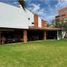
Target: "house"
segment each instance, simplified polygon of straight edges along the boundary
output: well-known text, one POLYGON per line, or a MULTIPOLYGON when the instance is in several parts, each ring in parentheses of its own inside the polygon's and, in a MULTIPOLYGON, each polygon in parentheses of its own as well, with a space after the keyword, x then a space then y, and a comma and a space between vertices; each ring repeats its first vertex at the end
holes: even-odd
MULTIPOLYGON (((65 22, 66 19, 67 20, 67 7, 60 9, 58 13, 58 16, 55 17, 55 20, 59 20, 60 21, 64 20, 64 22, 64 23, 67 22, 66 20, 65 22)), ((62 31, 62 38, 67 37, 66 31, 62 31)))
POLYGON ((67 19, 67 7, 60 9, 57 16, 54 18, 57 20, 63 20, 67 19))
POLYGON ((25 12, 21 7, 17 7, 7 4, 0 2, 0 43, 7 43, 18 42, 22 42, 27 43, 27 41, 36 40, 42 40, 50 38, 54 39, 52 38, 57 38, 57 31, 62 30, 59 28, 50 28, 52 29, 48 28, 48 24, 47 21, 41 20, 40 17, 35 14, 34 14, 28 10, 26 8, 25 12), (52 32, 50 34, 50 31, 54 31, 52 32), (50 35, 47 35, 48 34, 50 35))

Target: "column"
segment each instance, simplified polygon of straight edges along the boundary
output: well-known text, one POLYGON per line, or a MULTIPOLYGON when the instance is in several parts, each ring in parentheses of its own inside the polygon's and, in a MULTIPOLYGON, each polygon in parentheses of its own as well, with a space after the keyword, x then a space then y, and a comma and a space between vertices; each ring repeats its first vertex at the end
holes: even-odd
POLYGON ((45 30, 44 32, 44 40, 48 39, 47 38, 47 34, 45 30))
POLYGON ((1 31, 0 33, 0 46, 1 44, 1 31))
POLYGON ((23 33, 23 39, 24 43, 27 43, 28 38, 27 37, 27 30, 24 30, 23 33))
POLYGON ((37 28, 38 28, 38 16, 36 15, 34 15, 34 27, 37 28))

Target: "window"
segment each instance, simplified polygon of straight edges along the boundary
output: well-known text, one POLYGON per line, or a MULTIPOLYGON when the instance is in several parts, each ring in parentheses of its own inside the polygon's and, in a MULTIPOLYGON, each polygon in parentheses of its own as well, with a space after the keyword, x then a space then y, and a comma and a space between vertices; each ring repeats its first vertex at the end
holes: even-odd
POLYGON ((30 20, 30 18, 27 19, 30 20))
POLYGON ((34 24, 34 22, 31 23, 34 24))

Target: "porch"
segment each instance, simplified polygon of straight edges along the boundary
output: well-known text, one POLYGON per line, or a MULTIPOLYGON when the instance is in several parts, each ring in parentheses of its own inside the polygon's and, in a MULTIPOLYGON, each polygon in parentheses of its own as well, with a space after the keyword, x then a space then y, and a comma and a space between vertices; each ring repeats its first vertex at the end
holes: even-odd
POLYGON ((9 43, 22 42, 27 43, 27 41, 31 41, 40 40, 53 39, 57 39, 57 31, 59 30, 52 30, 48 29, 50 30, 46 29, 10 29, 4 28, 6 29, 0 29, 0 44, 9 43))

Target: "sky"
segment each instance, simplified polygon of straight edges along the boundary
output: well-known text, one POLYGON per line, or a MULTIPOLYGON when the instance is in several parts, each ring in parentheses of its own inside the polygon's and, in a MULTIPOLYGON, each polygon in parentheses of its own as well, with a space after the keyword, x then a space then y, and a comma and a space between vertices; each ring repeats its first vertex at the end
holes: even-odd
MULTIPOLYGON (((34 13, 38 15, 43 19, 48 21, 50 23, 55 17, 56 16, 58 15, 58 11, 63 8, 66 7, 67 7, 67 0, 26 0, 27 9, 28 9, 34 13)), ((2 2, 10 4, 16 6, 18 6, 18 0, 0 0, 0 2, 2 2)))

